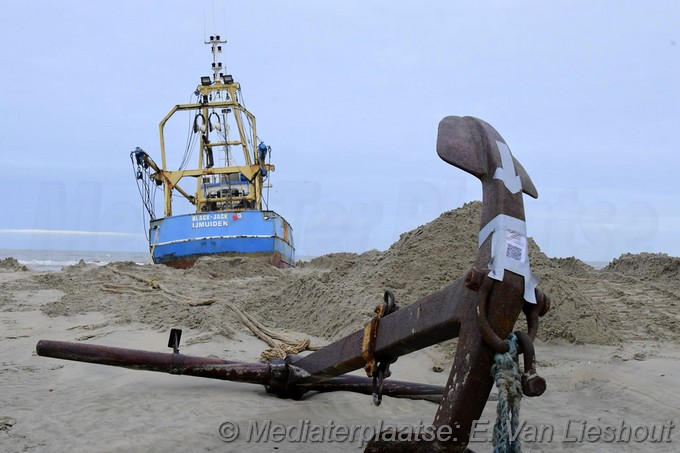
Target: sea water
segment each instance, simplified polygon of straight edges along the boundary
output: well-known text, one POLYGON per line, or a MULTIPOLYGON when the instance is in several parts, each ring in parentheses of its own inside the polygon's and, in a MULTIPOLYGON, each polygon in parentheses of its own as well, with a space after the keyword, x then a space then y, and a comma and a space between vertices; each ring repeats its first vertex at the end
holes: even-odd
POLYGON ((25 265, 31 270, 46 271, 57 271, 66 266, 75 265, 82 259, 86 264, 105 265, 111 262, 126 261, 130 261, 141 264, 146 264, 151 263, 150 254, 147 252, 122 252, 100 251, 58 250, 40 250, 18 249, 0 249, 0 259, 11 257, 15 258, 19 263, 25 265))

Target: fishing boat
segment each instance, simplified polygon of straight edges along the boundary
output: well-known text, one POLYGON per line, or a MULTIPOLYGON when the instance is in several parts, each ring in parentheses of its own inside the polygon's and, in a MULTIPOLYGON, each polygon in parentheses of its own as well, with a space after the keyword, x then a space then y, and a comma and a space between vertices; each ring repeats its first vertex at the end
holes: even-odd
POLYGON ((227 72, 220 59, 225 41, 218 35, 206 40, 212 54, 211 75, 201 77, 190 103, 175 105, 160 123, 160 166, 141 148, 137 148, 130 154, 137 182, 145 209, 149 216, 148 241, 153 262, 181 268, 190 267, 200 256, 227 255, 263 256, 278 268, 294 267, 295 251, 291 226, 283 217, 268 208, 268 197, 263 198, 263 190, 271 187, 269 180, 275 166, 271 164, 271 148, 258 138, 255 117, 244 105, 240 84, 227 72), (186 146, 176 169, 169 169, 170 158, 166 154, 166 126, 172 118, 188 116, 189 129, 186 146), (156 217, 154 202, 157 188, 163 190, 163 218, 156 217), (186 212, 174 214, 173 203, 183 202, 186 212), (189 163, 198 161, 194 168, 190 168, 189 163))

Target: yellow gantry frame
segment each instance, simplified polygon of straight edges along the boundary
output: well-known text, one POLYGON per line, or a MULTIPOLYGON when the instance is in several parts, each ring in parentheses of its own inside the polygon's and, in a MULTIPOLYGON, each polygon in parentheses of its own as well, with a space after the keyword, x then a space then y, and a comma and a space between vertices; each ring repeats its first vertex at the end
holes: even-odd
MULTIPOLYGON (((172 189, 176 190, 190 202, 196 206, 196 212, 201 212, 207 201, 201 189, 202 176, 226 174, 240 172, 250 181, 250 190, 248 195, 241 197, 232 197, 228 200, 243 200, 254 202, 255 209, 261 209, 261 195, 263 180, 262 175, 259 171, 261 166, 257 152, 256 118, 242 105, 238 102, 237 93, 240 89, 240 85, 236 82, 227 84, 218 80, 209 85, 198 85, 199 99, 206 99, 214 92, 225 91, 229 94, 228 100, 212 102, 175 105, 159 124, 161 157, 162 161, 162 169, 154 168, 153 179, 160 180, 164 185, 164 217, 172 216, 172 189), (209 116, 209 109, 215 108, 229 108, 233 109, 240 139, 234 141, 205 143, 202 134, 200 138, 200 150, 197 169, 168 171, 165 151, 164 128, 167 122, 177 111, 192 110, 200 110, 206 120, 209 116), (206 149, 226 145, 241 145, 244 155, 245 165, 235 166, 204 168, 203 156, 206 149), (192 196, 177 185, 183 177, 197 177, 196 195, 192 196), (252 131, 252 149, 249 149, 242 118, 236 111, 242 112, 250 120, 252 131)), ((210 198, 210 202, 225 202, 228 198, 210 198)), ((264 168, 268 171, 274 170, 274 166, 265 164, 264 168)))

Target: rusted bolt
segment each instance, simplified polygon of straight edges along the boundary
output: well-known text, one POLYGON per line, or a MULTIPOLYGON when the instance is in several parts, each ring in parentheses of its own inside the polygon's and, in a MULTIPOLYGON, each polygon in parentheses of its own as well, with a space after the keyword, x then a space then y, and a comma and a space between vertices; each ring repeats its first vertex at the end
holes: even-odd
POLYGON ((542 395, 546 389, 546 380, 534 372, 530 371, 529 373, 525 373, 521 376, 521 380, 522 392, 525 396, 530 397, 534 397, 542 395))
POLYGON ((466 274, 464 283, 467 288, 471 290, 476 291, 480 288, 485 276, 485 272, 479 271, 473 268, 466 274))

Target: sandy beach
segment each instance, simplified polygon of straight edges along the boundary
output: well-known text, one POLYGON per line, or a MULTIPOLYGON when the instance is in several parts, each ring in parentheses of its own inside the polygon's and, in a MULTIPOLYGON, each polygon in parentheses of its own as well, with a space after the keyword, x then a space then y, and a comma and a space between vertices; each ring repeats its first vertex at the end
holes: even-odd
MULTIPOLYGON (((393 289, 400 304, 409 304, 464 275, 474 260, 481 204, 470 203, 404 235, 386 251, 370 251, 363 254, 340 253, 320 257, 283 271, 260 261, 243 258, 204 258, 188 271, 121 261, 98 267, 80 263, 57 272, 30 271, 11 258, 0 261, 0 448, 1 452, 35 451, 234 451, 273 452, 361 451, 362 439, 297 442, 293 441, 248 442, 245 435, 267 423, 286 426, 370 425, 399 426, 431 423, 436 409, 435 403, 385 397, 381 406, 373 407, 370 396, 348 393, 310 394, 298 402, 267 394, 261 386, 71 362, 36 356, 35 347, 39 339, 63 340, 165 352, 170 328, 183 328, 182 353, 256 362, 267 345, 252 334, 229 306, 234 305, 271 328, 321 346, 363 327, 386 288, 393 289), (226 442, 220 437, 220 425, 233 421, 241 431, 237 440, 226 442)), ((532 268, 541 280, 539 287, 553 298, 553 309, 542 319, 536 347, 540 375, 546 378, 548 389, 541 397, 523 399, 521 413, 527 438, 533 430, 544 434, 524 441, 524 451, 571 451, 596 452, 642 451, 675 452, 680 442, 680 349, 680 258, 659 254, 623 255, 599 271, 574 258, 548 258, 533 241, 530 248, 532 268), (604 435, 606 431, 616 433, 613 441, 604 435)), ((454 348, 449 342, 400 358, 392 367, 394 379, 444 385, 448 376, 454 348)), ((492 451, 490 437, 497 404, 490 398, 470 448, 478 452, 492 451)))

